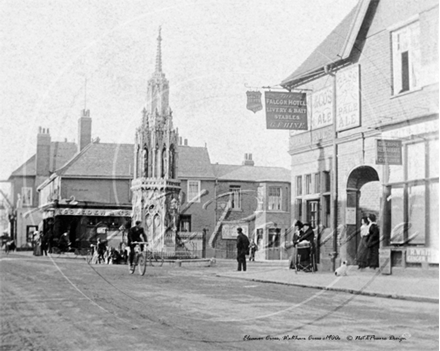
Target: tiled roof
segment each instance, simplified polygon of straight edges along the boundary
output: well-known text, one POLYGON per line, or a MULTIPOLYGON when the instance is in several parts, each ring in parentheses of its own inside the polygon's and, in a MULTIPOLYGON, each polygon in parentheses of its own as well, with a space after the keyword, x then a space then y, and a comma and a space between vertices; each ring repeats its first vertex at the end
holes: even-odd
MULTIPOLYGON (((119 177, 131 177, 133 173, 134 145, 130 144, 96 143, 88 146, 79 154, 74 157, 70 161, 57 171, 57 173, 64 176, 119 177)), ((178 178, 214 178, 214 176, 207 149, 203 147, 178 146, 178 178)))
POLYGON ((214 173, 218 179, 223 180, 248 181, 258 182, 267 181, 290 182, 291 175, 289 170, 281 167, 266 167, 258 166, 236 165, 213 164, 214 173))
POLYGON ((14 171, 11 174, 9 178, 10 180, 12 177, 23 176, 34 176, 36 175, 35 162, 36 155, 33 155, 32 157, 27 160, 27 161, 14 171))
POLYGON ((178 178, 210 178, 214 179, 214 175, 209 156, 208 150, 204 147, 192 147, 179 145, 178 150, 178 178))
POLYGON ((76 143, 72 142, 51 142, 51 171, 55 171, 57 169, 61 167, 74 156, 77 152, 78 147, 76 143))
MULTIPOLYGON (((50 171, 53 172, 54 171, 63 165, 74 156, 77 151, 77 147, 76 143, 70 142, 51 142, 50 153, 50 171)), ((17 169, 11 173, 10 177, 23 176, 36 176, 36 155, 34 155, 17 169)))
POLYGON ((133 173, 134 146, 130 144, 100 143, 92 143, 87 146, 78 154, 66 163, 66 164, 56 171, 56 173, 63 176, 102 177, 131 177, 133 173))
POLYGON ((330 65, 346 60, 350 55, 355 44, 355 40, 357 36, 371 1, 372 0, 360 0, 358 3, 330 34, 326 38, 311 54, 292 74, 281 82, 282 86, 286 87, 294 85, 299 82, 308 78, 319 72, 324 72, 324 67, 330 65))

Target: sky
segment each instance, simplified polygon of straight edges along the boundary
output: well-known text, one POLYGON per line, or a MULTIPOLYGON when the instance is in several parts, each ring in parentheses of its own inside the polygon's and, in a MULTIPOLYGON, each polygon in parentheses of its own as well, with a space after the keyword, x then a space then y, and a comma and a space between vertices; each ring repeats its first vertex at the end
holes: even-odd
POLYGON ((289 130, 267 130, 264 111, 254 113, 246 109, 246 91, 277 85, 294 71, 323 40, 356 4, 358 0, 186 0, 169 1, 141 0, 63 0, 3 0, 0 6, 0 180, 6 180, 11 173, 35 153, 38 127, 49 128, 52 141, 77 141, 77 122, 83 108, 89 109, 92 120, 92 137, 107 143, 134 143, 135 128, 140 124, 142 108, 146 105, 147 82, 155 68, 158 27, 162 27, 162 67, 170 86, 170 106, 173 111, 174 125, 190 146, 207 146, 212 163, 241 164, 245 153, 252 153, 256 166, 277 166, 290 168, 288 149, 289 130))

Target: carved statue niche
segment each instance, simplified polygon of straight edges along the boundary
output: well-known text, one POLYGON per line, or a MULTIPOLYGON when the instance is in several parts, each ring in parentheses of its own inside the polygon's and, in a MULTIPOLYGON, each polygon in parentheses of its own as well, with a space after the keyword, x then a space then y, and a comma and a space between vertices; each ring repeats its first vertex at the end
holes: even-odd
POLYGON ((167 230, 172 230, 173 232, 177 232, 179 228, 180 214, 179 210, 180 206, 179 201, 177 198, 173 197, 170 201, 168 210, 166 213, 165 222, 165 226, 167 230))

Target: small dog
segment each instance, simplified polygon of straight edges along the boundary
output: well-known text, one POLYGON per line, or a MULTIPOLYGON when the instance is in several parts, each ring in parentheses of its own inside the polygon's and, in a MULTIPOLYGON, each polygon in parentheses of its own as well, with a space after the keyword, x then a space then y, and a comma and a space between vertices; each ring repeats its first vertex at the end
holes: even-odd
POLYGON ((341 265, 337 270, 336 268, 335 275, 338 276, 347 276, 347 262, 345 261, 343 261, 341 265))

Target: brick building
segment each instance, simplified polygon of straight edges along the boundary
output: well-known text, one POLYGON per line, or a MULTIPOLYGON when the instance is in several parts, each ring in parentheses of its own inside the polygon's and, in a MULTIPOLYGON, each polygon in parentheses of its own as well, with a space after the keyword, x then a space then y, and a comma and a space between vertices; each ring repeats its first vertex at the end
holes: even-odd
POLYGON ((381 235, 380 260, 385 267, 430 266, 438 267, 438 244, 439 240, 438 211, 438 1, 421 1, 361 0, 349 14, 294 72, 281 83, 285 89, 307 91, 309 131, 290 133, 290 154, 292 158, 292 201, 295 205, 293 218, 312 222, 321 239, 321 268, 330 269, 338 265, 341 259, 346 259, 349 264, 355 264, 359 238, 360 217, 371 212, 377 214, 381 235), (333 236, 333 228, 338 229, 333 236))
POLYGON ((38 227, 42 220, 42 213, 38 211, 39 199, 37 189, 47 178, 52 172, 63 165, 78 152, 78 148, 75 142, 68 142, 52 141, 49 130, 40 126, 37 136, 36 154, 33 156, 17 169, 12 172, 8 180, 11 186, 10 232, 10 236, 16 241, 18 247, 30 247, 33 233, 38 227))

